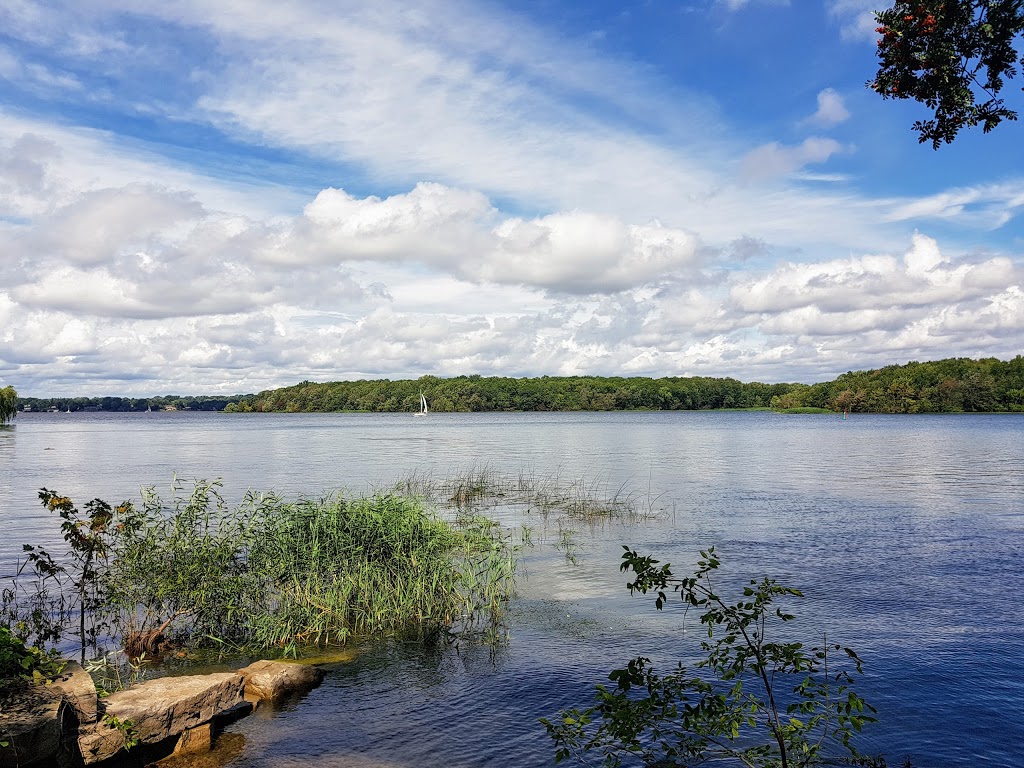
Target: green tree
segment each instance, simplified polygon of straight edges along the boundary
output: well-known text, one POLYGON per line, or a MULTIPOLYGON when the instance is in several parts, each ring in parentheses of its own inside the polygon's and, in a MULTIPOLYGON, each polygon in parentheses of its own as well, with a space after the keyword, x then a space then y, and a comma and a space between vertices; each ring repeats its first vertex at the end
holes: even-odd
POLYGON ((5 424, 15 417, 17 410, 17 393, 12 386, 8 386, 0 390, 0 425, 5 424))
POLYGON ((1006 80, 1018 76, 1018 62, 1024 66, 1024 55, 1016 49, 1024 28, 1024 0, 899 0, 890 9, 876 13, 880 37, 877 44, 879 67, 874 80, 868 85, 886 99, 912 99, 922 103, 933 113, 933 118, 914 122, 913 127, 922 143, 931 142, 934 149, 953 140, 962 128, 981 125, 986 134, 1004 120, 1017 120, 1017 113, 1006 107, 999 95, 1006 80))
POLYGON ((700 645, 706 657, 696 665, 703 673, 691 675, 681 663, 666 675, 655 671, 649 659, 639 656, 608 675, 616 687, 597 686, 596 705, 585 710, 571 709, 543 723, 556 744, 556 762, 571 756, 586 762, 587 753, 597 753, 606 768, 618 767, 626 758, 651 766, 685 766, 707 761, 750 768, 804 768, 834 757, 837 749, 858 758, 852 739, 875 711, 853 691, 851 671, 861 672, 861 661, 853 650, 826 642, 808 649, 801 642, 773 640, 774 634, 793 636, 779 626, 795 619, 777 603, 803 594, 769 579, 750 581, 737 602, 725 601, 712 582, 720 563, 712 547, 703 553, 693 577, 675 578, 669 566, 624 547, 622 571, 633 571, 636 579, 627 585, 631 592, 656 591, 655 606, 660 610, 668 600, 667 591, 674 590, 686 606, 704 610, 700 618, 709 639, 700 645), (835 660, 836 651, 853 667, 850 672, 835 660))

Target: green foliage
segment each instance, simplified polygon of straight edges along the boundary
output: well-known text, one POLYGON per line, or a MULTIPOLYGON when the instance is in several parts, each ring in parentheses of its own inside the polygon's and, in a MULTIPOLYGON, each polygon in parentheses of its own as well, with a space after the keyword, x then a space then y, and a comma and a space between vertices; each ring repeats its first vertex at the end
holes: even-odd
POLYGON ((126 752, 131 750, 141 742, 138 733, 135 723, 130 719, 122 719, 110 714, 105 714, 102 718, 102 722, 112 728, 121 732, 124 740, 122 748, 126 752))
POLYGON ((219 494, 219 483, 197 481, 189 494, 183 494, 181 485, 176 479, 170 503, 166 505, 153 488, 144 489, 141 506, 125 502, 117 510, 110 531, 110 559, 102 575, 102 611, 106 613, 132 656, 158 651, 165 634, 171 627, 198 640, 212 636, 235 636, 235 622, 245 615, 235 610, 245 605, 246 573, 245 559, 246 517, 260 513, 260 504, 277 501, 250 493, 238 510, 230 511, 219 494))
POLYGON ((1024 28, 1024 4, 1017 0, 898 0, 890 9, 877 13, 879 70, 870 86, 884 98, 913 99, 920 102, 933 112, 933 118, 916 122, 913 127, 922 143, 930 141, 935 150, 943 143, 951 143, 962 128, 981 125, 986 134, 1004 120, 1017 120, 1017 113, 1006 107, 999 96, 1005 80, 1017 76, 1018 57, 1024 66, 1024 56, 1015 49, 1024 28))
POLYGON ((996 412, 1024 412, 1024 357, 1018 356, 1008 362, 992 358, 977 360, 958 358, 929 362, 914 362, 871 370, 844 373, 835 380, 809 386, 799 385, 784 395, 773 398, 771 404, 774 409, 819 408, 837 411, 889 413, 996 412))
POLYGON ((119 638, 130 659, 160 653, 170 641, 192 646, 219 644, 292 650, 300 643, 342 642, 350 635, 401 633, 405 636, 428 637, 454 626, 463 631, 497 621, 513 586, 516 550, 507 534, 483 517, 465 514, 453 521, 442 520, 416 498, 387 494, 351 499, 337 496, 288 504, 273 495, 249 493, 237 508, 230 509, 220 496, 218 482, 197 481, 189 494, 176 480, 169 504, 152 489, 144 490, 141 506, 125 502, 114 509, 99 499, 89 503, 83 516, 69 499, 44 488, 39 496, 49 509, 60 512, 74 567, 70 571, 54 564, 43 551, 28 547, 38 566, 72 577, 81 637, 93 644, 102 631, 119 638))
POLYGON ((16 636, 38 648, 43 648, 58 641, 62 638, 74 604, 64 592, 62 581, 67 572, 43 549, 25 544, 26 560, 22 562, 9 586, 0 591, 0 626, 10 629, 16 636), (26 568, 30 568, 31 576, 25 574, 26 568))
POLYGON ((464 628, 479 618, 497 616, 511 591, 515 566, 515 551, 508 539, 493 523, 481 517, 467 516, 451 523, 429 514, 417 498, 384 494, 352 500, 339 497, 299 502, 265 518, 259 536, 253 539, 248 559, 260 593, 269 597, 250 625, 253 643, 266 646, 300 642, 342 642, 348 635, 392 633, 424 637, 458 622, 464 628))
POLYGON ((355 411, 378 412, 419 410, 419 392, 424 391, 432 412, 662 410, 692 410, 766 407, 773 396, 786 393, 794 385, 782 384, 742 383, 734 379, 690 378, 671 377, 658 379, 587 376, 526 378, 484 377, 473 375, 445 379, 429 376, 413 381, 368 380, 319 384, 310 382, 262 393, 236 406, 241 411, 247 403, 252 410, 266 412, 289 411, 355 411))
POLYGON ((802 642, 774 639, 793 618, 778 602, 803 597, 799 591, 767 579, 750 581, 737 602, 729 602, 717 592, 712 578, 721 564, 712 548, 703 553, 693 577, 676 578, 668 565, 624 547, 622 571, 633 570, 635 580, 627 585, 631 592, 656 592, 655 606, 661 611, 673 590, 688 608, 700 609, 708 639, 700 645, 706 655, 696 666, 704 674, 692 674, 681 664, 665 675, 656 671, 648 658, 638 657, 608 675, 615 687, 597 685, 594 707, 563 711, 554 720, 541 720, 556 745, 556 762, 572 756, 585 762, 590 753, 599 754, 602 766, 618 766, 631 757, 646 765, 681 766, 709 760, 718 765, 785 768, 818 764, 838 748, 853 758, 858 757, 851 738, 872 720, 873 709, 853 691, 851 671, 861 672, 861 661, 853 650, 826 642, 808 649, 802 642), (847 663, 845 668, 834 660, 837 652, 847 663))
POLYGON ((1024 411, 1024 358, 1019 356, 1010 361, 954 359, 889 366, 884 369, 847 373, 832 381, 813 384, 745 384, 733 379, 675 378, 542 377, 534 379, 468 376, 450 378, 424 377, 416 381, 378 380, 316 384, 311 382, 261 393, 239 405, 235 410, 274 411, 417 411, 420 390, 424 390, 433 411, 579 411, 602 410, 691 410, 770 407, 774 409, 813 408, 840 411, 896 413, 983 411, 1024 411))
POLYGON ((103 599, 100 592, 101 569, 106 559, 110 533, 109 528, 115 511, 102 500, 94 499, 85 505, 84 513, 79 511, 70 499, 44 488, 38 494, 41 502, 49 511, 58 513, 62 520, 61 531, 69 547, 70 566, 57 566, 47 554, 28 545, 24 547, 30 560, 36 564, 37 571, 41 568, 69 576, 74 597, 77 601, 79 623, 76 631, 80 641, 81 660, 84 664, 87 646, 96 647, 99 635, 104 628, 99 611, 103 599))
POLYGON ((144 654, 136 659, 132 659, 119 652, 113 652, 96 657, 86 662, 84 668, 91 676, 96 687, 99 698, 103 699, 113 693, 127 689, 146 678, 145 665, 147 661, 144 654))
POLYGON ((17 393, 11 385, 0 389, 0 426, 7 423, 14 418, 17 412, 17 406, 18 398, 17 393))
POLYGON ((8 627, 0 626, 0 691, 20 682, 42 683, 52 679, 61 673, 65 664, 56 652, 48 651, 26 644, 23 638, 18 637, 8 627))
POLYGON ((99 397, 67 397, 45 398, 24 397, 19 401, 31 410, 37 412, 54 411, 66 412, 96 411, 113 412, 139 412, 164 410, 193 411, 222 411, 252 395, 239 394, 228 396, 191 396, 169 395, 141 398, 109 396, 99 397))

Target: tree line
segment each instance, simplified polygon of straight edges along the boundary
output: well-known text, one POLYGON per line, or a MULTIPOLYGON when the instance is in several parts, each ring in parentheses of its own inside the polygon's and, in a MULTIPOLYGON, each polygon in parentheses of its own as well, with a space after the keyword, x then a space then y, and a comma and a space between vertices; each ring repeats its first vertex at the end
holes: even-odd
POLYGON ((283 412, 322 412, 341 411, 396 412, 418 410, 420 392, 426 396, 433 411, 444 412, 515 411, 693 410, 770 407, 781 410, 797 408, 818 408, 834 411, 904 413, 1024 411, 1024 356, 1011 360, 955 358, 931 362, 918 362, 844 374, 831 381, 814 384, 743 382, 730 378, 682 377, 649 378, 584 376, 524 378, 465 376, 446 378, 427 376, 414 380, 368 380, 315 383, 310 381, 245 397, 225 408, 230 411, 283 412))
POLYGON ((1011 360, 954 358, 930 362, 914 362, 871 370, 845 373, 832 381, 809 385, 798 385, 771 404, 777 408, 814 407, 837 411, 889 413, 994 412, 1024 412, 1024 357, 1019 355, 1011 360))
MULTIPOLYGON (((418 411, 421 391, 427 398, 432 412, 670 410, 691 410, 769 408, 780 410, 812 408, 834 411, 889 413, 992 412, 1024 412, 1024 357, 1018 356, 1011 360, 954 358, 929 362, 916 362, 842 374, 834 380, 814 384, 742 382, 732 378, 686 377, 614 377, 586 376, 518 378, 473 375, 445 378, 426 376, 413 380, 384 379, 315 383, 310 381, 257 394, 225 396, 191 396, 169 395, 147 398, 102 397, 16 398, 16 409, 75 411, 139 411, 168 409, 240 412, 389 412, 418 411)), ((12 396, 3 401, 13 417, 12 396)))
POLYGON ((85 411, 132 412, 158 410, 222 411, 230 404, 240 402, 243 398, 253 396, 240 394, 231 396, 193 396, 167 395, 143 398, 109 396, 99 397, 62 397, 50 398, 18 397, 17 402, 18 410, 45 411, 53 410, 77 412, 85 411))

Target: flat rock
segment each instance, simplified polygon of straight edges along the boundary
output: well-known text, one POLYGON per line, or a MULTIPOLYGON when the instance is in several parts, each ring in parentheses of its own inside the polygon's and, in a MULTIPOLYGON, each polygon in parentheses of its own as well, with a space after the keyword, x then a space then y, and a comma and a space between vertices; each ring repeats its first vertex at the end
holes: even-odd
POLYGON ((318 686, 324 678, 324 673, 316 667, 298 663, 262 660, 236 672, 244 679, 246 698, 250 700, 266 700, 277 702, 290 695, 304 693, 318 686))
POLYGON ((222 713, 242 703, 245 681, 233 672, 216 674, 161 678, 144 682, 129 689, 112 694, 104 702, 104 715, 100 722, 87 728, 80 729, 79 746, 86 765, 110 758, 123 748, 126 742, 124 729, 116 728, 111 719, 122 723, 131 722, 130 732, 140 743, 153 744, 209 722, 222 713))

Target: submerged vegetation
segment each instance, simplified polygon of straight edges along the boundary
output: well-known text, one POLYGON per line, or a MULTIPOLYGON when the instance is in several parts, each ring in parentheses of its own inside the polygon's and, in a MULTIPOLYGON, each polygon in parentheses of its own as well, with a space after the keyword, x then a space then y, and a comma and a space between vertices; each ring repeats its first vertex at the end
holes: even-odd
POLYGON ((129 660, 157 658, 169 652, 202 650, 297 654, 302 647, 344 643, 353 638, 396 636, 406 640, 434 642, 438 638, 497 637, 506 603, 512 593, 521 549, 533 542, 531 525, 504 527, 491 516, 539 517, 551 544, 574 563, 577 556, 576 527, 618 518, 637 519, 654 513, 655 500, 595 482, 526 475, 507 476, 482 468, 443 480, 414 475, 383 491, 361 496, 339 493, 287 502, 275 494, 248 492, 236 507, 224 502, 218 482, 196 481, 189 490, 176 480, 169 498, 144 488, 140 501, 112 506, 96 498, 79 509, 71 499, 44 487, 38 496, 46 509, 59 515, 67 550, 58 556, 27 543, 20 573, 0 595, 0 625, 33 656, 76 642, 81 659, 104 659, 108 640, 124 650, 129 660))

